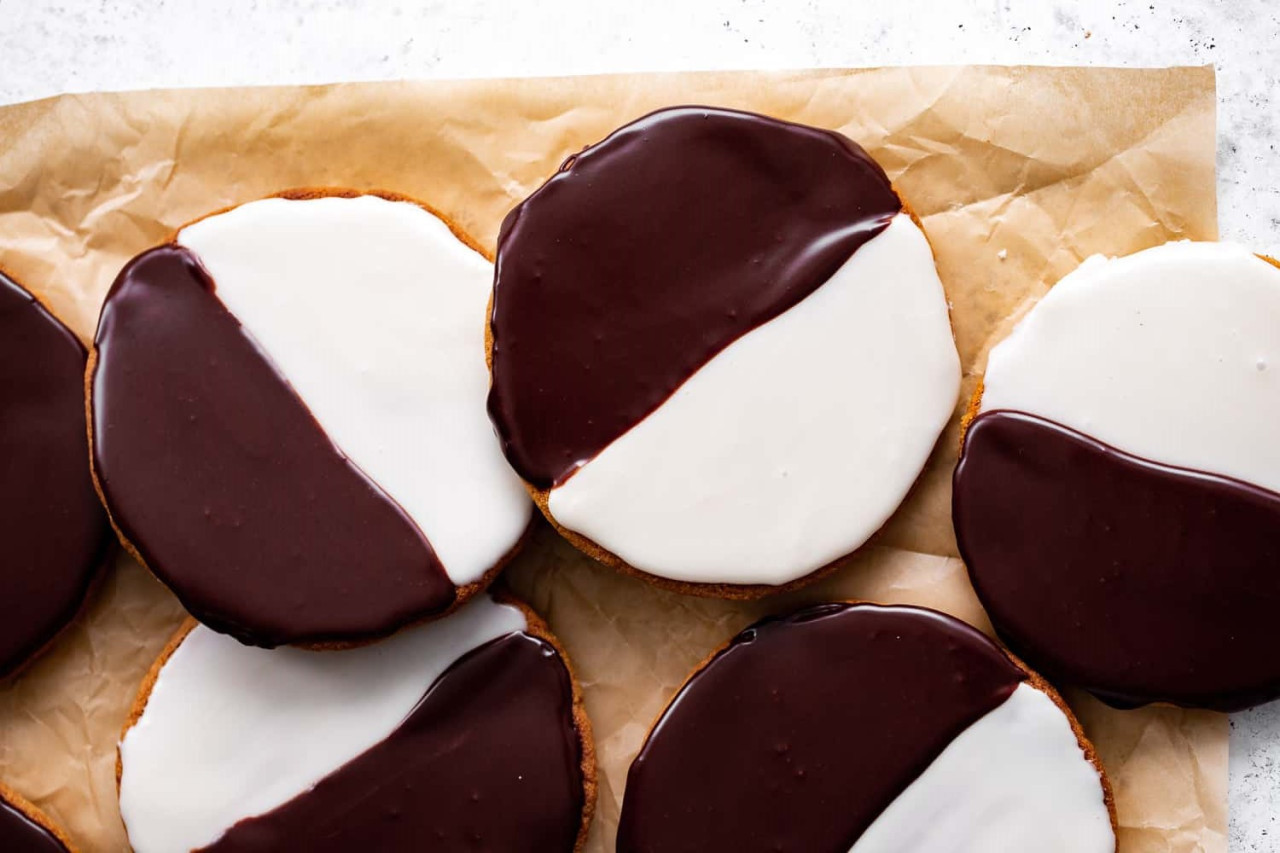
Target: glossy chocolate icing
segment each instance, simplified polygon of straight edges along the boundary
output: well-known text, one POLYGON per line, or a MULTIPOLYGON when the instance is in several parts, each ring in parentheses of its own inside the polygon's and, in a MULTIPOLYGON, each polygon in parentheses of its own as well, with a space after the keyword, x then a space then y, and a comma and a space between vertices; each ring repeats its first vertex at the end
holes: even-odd
POLYGON ((546 641, 518 632, 492 641, 465 655, 439 678, 405 722, 388 738, 318 783, 313 789, 269 813, 239 822, 205 851, 209 853, 248 853, 256 851, 304 850, 319 853, 351 850, 522 853, 568 853, 574 848, 581 824, 584 798, 581 745, 573 715, 571 683, 562 659, 546 641))
POLYGON ((1025 676, 992 642, 962 622, 931 610, 831 603, 759 623, 743 632, 685 685, 657 723, 629 772, 617 844, 618 853, 764 853, 846 853, 872 822, 965 728, 1004 702, 1025 676))
POLYGON ((455 600, 454 588, 425 537, 399 506, 340 452, 287 383, 214 294, 214 284, 190 251, 165 245, 137 257, 121 272, 105 303, 97 334, 97 361, 92 380, 95 467, 114 520, 151 569, 202 623, 254 645, 363 640, 387 634, 411 621, 444 610, 455 600))
POLYGON ((90 477, 84 401, 85 350, 78 339, 19 286, 0 274, 0 460, 0 538, 7 550, 0 576, 0 677, 14 670, 43 648, 76 616, 109 550, 110 529, 90 477))
POLYGON ((860 147, 836 133, 739 112, 703 107, 682 107, 652 113, 566 161, 559 172, 506 217, 499 238, 491 325, 493 384, 488 405, 508 459, 525 480, 544 490, 563 479, 659 406, 685 380, 734 340, 792 307, 828 280, 856 249, 882 231, 902 207, 884 172, 860 147))
POLYGON ((1280 696, 1280 632, 1274 615, 1280 611, 1280 495, 1228 478, 1153 463, 1116 450, 1088 436, 1036 416, 1012 411, 992 411, 981 415, 970 425, 954 482, 953 515, 960 549, 976 588, 1001 638, 1048 678, 1085 687, 1105 701, 1123 708, 1158 701, 1230 712, 1280 696))
POLYGON ((7 853, 66 853, 67 849, 53 834, 8 803, 0 798, 0 851, 7 853))

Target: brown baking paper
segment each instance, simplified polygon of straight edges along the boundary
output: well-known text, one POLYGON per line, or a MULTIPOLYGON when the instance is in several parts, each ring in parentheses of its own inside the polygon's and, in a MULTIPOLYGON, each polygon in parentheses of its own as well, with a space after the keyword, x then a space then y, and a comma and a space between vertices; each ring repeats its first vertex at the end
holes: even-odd
MULTIPOLYGON (((291 187, 323 185, 392 189, 426 200, 492 248, 502 215, 572 153, 628 120, 660 106, 693 102, 739 107, 842 131, 871 150, 923 220, 948 291, 969 392, 989 347, 1016 314, 1090 253, 1126 253, 1170 239, 1216 237, 1214 76, 1211 68, 1135 70, 970 67, 776 73, 713 73, 503 81, 390 83, 68 96, 0 109, 0 264, 35 291, 86 340, 92 334, 101 299, 122 263, 194 216, 291 187)), ((591 563, 544 526, 507 575, 563 638, 585 688, 601 761, 599 806, 589 850, 611 851, 627 767, 653 719, 693 665, 757 616, 805 601, 834 597, 922 603, 947 610, 990 630, 957 557, 949 519, 949 482, 958 436, 953 422, 906 504, 869 546, 823 584, 783 598, 744 605, 664 593, 591 563)), ((127 849, 115 802, 114 746, 138 681, 183 615, 172 596, 127 558, 121 558, 80 622, 28 672, 0 689, 0 777, 58 819, 86 851, 127 849)), ((1072 696, 1115 786, 1124 853, 1225 850, 1227 724, 1224 716, 1162 708, 1120 713, 1072 696)))

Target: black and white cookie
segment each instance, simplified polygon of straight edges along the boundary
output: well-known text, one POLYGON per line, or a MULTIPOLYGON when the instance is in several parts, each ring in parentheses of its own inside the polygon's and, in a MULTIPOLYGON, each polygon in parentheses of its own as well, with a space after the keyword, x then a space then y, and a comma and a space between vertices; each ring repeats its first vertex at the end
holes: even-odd
POLYGON ((85 349, 78 339, 27 291, 0 272, 0 505, 0 539, 7 550, 0 571, 0 677, 16 671, 52 642, 79 612, 110 551, 111 531, 90 477, 84 396, 85 349))
POLYGON ((1108 787, 1091 749, 1069 712, 1048 686, 979 632, 952 617, 920 608, 830 603, 760 622, 744 631, 691 676, 656 723, 629 771, 617 844, 618 853, 742 853, 746 851, 791 851, 810 853, 1014 853, 1115 853, 1116 843, 1108 787))
POLYGON ((532 505, 502 457, 485 414, 484 316, 492 265, 429 210, 410 201, 373 195, 307 193, 248 203, 181 228, 172 242, 138 256, 121 272, 106 301, 98 329, 91 392, 96 477, 114 522, 143 561, 205 625, 256 645, 349 643, 384 636, 415 620, 444 613, 483 587, 515 549, 529 524, 532 505))
POLYGON ((148 676, 120 744, 120 805, 130 842, 136 853, 281 851, 503 851, 507 853, 570 853, 583 845, 594 802, 595 780, 589 727, 567 664, 543 624, 521 604, 495 601, 486 592, 446 618, 409 628, 378 644, 321 653, 296 648, 258 649, 197 625, 180 634, 148 676))
POLYGON ((1002 640, 1055 682, 1079 685, 1120 707, 1159 701, 1229 711, 1280 697, 1280 660, 1275 616, 1280 606, 1280 447, 1274 430, 1280 419, 1280 269, 1237 245, 1183 242, 1164 245, 1119 259, 1092 258, 1057 284, 992 352, 955 476, 954 522, 960 549, 982 601, 1002 640))
POLYGON ((592 556, 679 588, 725 595, 761 593, 803 579, 860 547, 893 513, 915 481, 955 406, 961 374, 944 295, 928 241, 879 167, 862 148, 835 132, 704 106, 657 111, 577 154, 505 219, 499 241, 490 334, 493 385, 488 404, 504 450, 550 520, 592 556))

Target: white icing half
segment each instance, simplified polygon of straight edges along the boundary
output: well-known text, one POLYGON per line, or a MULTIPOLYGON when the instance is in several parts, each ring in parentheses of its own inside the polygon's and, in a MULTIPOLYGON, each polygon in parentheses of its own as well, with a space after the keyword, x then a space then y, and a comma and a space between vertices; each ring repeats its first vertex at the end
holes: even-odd
POLYGON ((858 548, 887 520, 905 496, 926 461, 957 400, 960 372, 944 293, 927 239, 905 213, 853 254, 832 278, 794 307, 736 340, 689 378, 665 403, 550 492, 549 505, 553 518, 646 572, 685 582, 782 584, 807 574, 858 548))
POLYGON ((1276 441, 1275 426, 1280 420, 1280 271, 1238 245, 1182 242, 1167 244, 1118 259, 1091 258, 1057 284, 989 355, 981 410, 1012 409, 1050 419, 1134 455, 1166 464, 1229 476, 1280 492, 1280 442, 1276 441))
POLYGON ((947 851, 953 853, 1114 853, 1116 845, 1099 773, 1086 758, 1064 713, 1043 693, 1024 683, 1003 704, 964 730, 877 819, 851 849, 851 853, 902 853, 906 851, 947 851))
POLYGON ((527 628, 522 611, 481 595, 447 618, 409 628, 377 644, 341 651, 315 652, 286 647, 268 650, 247 646, 201 626, 192 630, 164 665, 142 715, 121 742, 120 808, 133 848, 140 853, 174 853, 208 846, 241 819, 268 812, 312 788, 322 778, 386 738, 404 721, 434 681, 464 653, 492 639, 527 628))
POLYGON ((330 438, 350 459, 400 505, 426 536, 455 585, 476 581, 516 544, 529 521, 532 506, 516 475, 508 468, 487 416, 488 373, 484 360, 485 317, 492 281, 492 264, 457 239, 442 221, 414 204, 366 196, 307 200, 270 199, 247 204, 183 228, 177 241, 198 255, 216 284, 216 293, 297 392, 330 438))

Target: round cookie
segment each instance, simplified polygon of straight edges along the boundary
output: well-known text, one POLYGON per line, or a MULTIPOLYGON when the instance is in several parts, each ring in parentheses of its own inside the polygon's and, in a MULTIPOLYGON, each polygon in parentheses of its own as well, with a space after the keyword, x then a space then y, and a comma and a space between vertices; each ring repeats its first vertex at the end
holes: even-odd
POLYGON ((755 623, 715 654, 690 677, 655 724, 629 772, 617 843, 618 853, 740 853, 747 850, 780 850, 813 853, 1020 853, 1031 850, 1059 853, 1115 853, 1116 843, 1111 793, 1095 755, 1066 706, 1050 687, 983 635, 953 617, 916 607, 834 603, 755 623))
POLYGON ((893 513, 915 481, 956 404, 960 372, 944 294, 928 242, 881 169, 860 147, 838 134, 746 113, 703 107, 681 107, 650 114, 576 155, 507 217, 500 232, 489 331, 490 413, 507 456, 548 518, 573 544, 606 563, 680 590, 733 597, 760 595, 812 576, 862 545, 893 513))
POLYGON ((75 848, 62 830, 37 808, 5 785, 0 784, 0 849, 8 853, 75 853, 75 848))
POLYGON ((110 551, 111 531, 90 479, 85 421, 83 381, 86 351, 78 339, 22 287, 0 271, 0 458, 4 459, 0 480, 0 537, 8 549, 0 574, 0 677, 17 671, 48 645, 77 616, 110 551))
POLYGON ((955 478, 953 511, 957 540, 974 585, 1002 640, 1055 683, 1077 684, 1120 708, 1155 702, 1231 711, 1280 697, 1275 614, 1280 608, 1280 445, 1274 434, 1280 415, 1280 269, 1240 247, 1223 243, 1171 243, 1118 259, 1091 258, 1057 284, 991 353, 982 386, 973 403, 955 478))
POLYGON ((89 377, 94 473, 114 523, 131 548, 202 623, 253 645, 344 645, 383 637, 414 621, 446 613, 486 586, 518 547, 531 522, 532 505, 500 453, 483 407, 488 382, 483 356, 483 321, 492 265, 447 223, 418 203, 388 195, 318 190, 244 204, 182 227, 169 243, 139 255, 123 269, 103 305, 89 377))
POLYGON ((414 626, 378 644, 322 653, 293 648, 257 649, 191 623, 180 632, 146 678, 119 746, 120 808, 134 851, 341 851, 354 849, 459 851, 490 850, 565 853, 582 849, 595 801, 595 767, 590 728, 568 662, 544 624, 525 605, 485 593, 446 618, 414 626))

